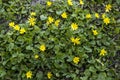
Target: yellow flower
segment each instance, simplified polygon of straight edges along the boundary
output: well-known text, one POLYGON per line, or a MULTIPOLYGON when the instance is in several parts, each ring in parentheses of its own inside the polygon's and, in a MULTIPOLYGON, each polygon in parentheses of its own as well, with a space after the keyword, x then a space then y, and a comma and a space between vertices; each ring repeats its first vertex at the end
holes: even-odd
POLYGON ((103 20, 106 16, 106 14, 104 12, 102 15, 103 20))
POLYGON ((20 29, 20 34, 23 34, 27 31, 23 28, 20 29))
POLYGON ((18 31, 20 30, 20 26, 19 25, 15 25, 13 28, 18 31))
POLYGON ((53 18, 49 16, 47 22, 47 24, 49 24, 53 22, 54 22, 54 18, 53 18))
POLYGON ((30 78, 32 78, 32 72, 30 71, 29 70, 26 74, 27 79, 30 78))
POLYGON ((74 45, 76 44, 80 44, 80 40, 79 42, 80 38, 76 38, 72 37, 71 40, 72 43, 73 41, 74 45))
POLYGON ((14 27, 15 23, 14 22, 10 22, 9 25, 10 27, 14 27))
POLYGON ((47 6, 51 6, 52 4, 52 2, 48 1, 47 2, 47 6))
POLYGON ((48 79, 51 79, 52 75, 51 71, 50 73, 49 71, 47 74, 48 79))
POLYGON ((78 25, 76 23, 72 23, 71 26, 72 30, 77 30, 78 29, 78 25))
POLYGON ((109 4, 105 6, 105 11, 108 12, 111 10, 112 6, 109 4))
POLYGON ((77 57, 74 57, 73 60, 74 63, 77 64, 79 63, 79 59, 81 58, 77 57))
POLYGON ((54 26, 58 26, 60 22, 59 18, 58 20, 56 20, 54 24, 56 25, 54 26))
POLYGON ((44 52, 46 49, 45 45, 43 45, 45 44, 41 45, 39 49, 44 52))
POLYGON ((86 17, 86 18, 90 19, 88 18, 92 18, 91 15, 92 14, 87 14, 86 17))
POLYGON ((100 17, 98 13, 95 13, 95 17, 98 18, 100 17))
POLYGON ((93 34, 94 35, 98 35, 98 34, 97 30, 92 30, 93 34))
POLYGON ((36 16, 36 13, 35 12, 31 12, 30 15, 31 16, 36 16))
POLYGON ((68 1, 68 5, 72 6, 73 5, 72 0, 68 0, 67 3, 68 1))
POLYGON ((39 55, 37 54, 33 57, 36 59, 40 58, 39 57, 39 55))
POLYGON ((107 53, 108 52, 104 49, 103 48, 100 52, 100 56, 105 56, 107 53))
POLYGON ((110 23, 110 19, 107 17, 108 18, 104 18, 103 21, 106 25, 110 23))
POLYGON ((83 0, 79 0, 79 4, 82 5, 84 4, 83 0))
POLYGON ((28 21, 30 25, 30 26, 34 26, 36 22, 36 18, 32 17, 34 18, 30 17, 28 20, 28 21))
POLYGON ((67 18, 67 14, 68 13, 64 12, 61 14, 62 18, 67 18))

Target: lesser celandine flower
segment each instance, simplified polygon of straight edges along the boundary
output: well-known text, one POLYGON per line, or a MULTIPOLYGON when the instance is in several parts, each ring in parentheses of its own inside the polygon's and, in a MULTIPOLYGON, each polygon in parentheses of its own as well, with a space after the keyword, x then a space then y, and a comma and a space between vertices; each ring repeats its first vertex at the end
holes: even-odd
POLYGON ((32 71, 28 71, 26 74, 27 79, 30 78, 31 80, 32 76, 32 71))
POLYGON ((15 25, 13 28, 18 31, 20 30, 20 26, 19 25, 15 25))
POLYGON ((77 38, 71 37, 71 42, 75 43, 73 44, 75 45, 76 44, 80 44, 80 38, 77 38))
POLYGON ((100 56, 105 56, 107 53, 108 52, 104 49, 103 48, 100 52, 100 56))
POLYGON ((39 55, 37 54, 35 54, 34 58, 37 59, 39 58, 39 55))
POLYGON ((53 73, 49 72, 47 74, 48 79, 51 79, 52 78, 52 74, 53 73))
POLYGON ((98 34, 97 30, 92 30, 94 36, 95 35, 96 36, 97 34, 98 36, 98 34))
POLYGON ((28 21, 30 25, 30 26, 34 26, 36 22, 36 18, 32 17, 31 16, 28 20, 28 21))
POLYGON ((86 15, 86 17, 87 19, 92 18, 90 13, 86 15))
POLYGON ((70 6, 73 5, 72 0, 67 0, 69 6, 70 4, 70 6))
POLYGON ((108 12, 111 10, 112 6, 109 4, 108 3, 105 7, 105 11, 108 12))
POLYGON ((10 27, 14 27, 15 23, 14 22, 10 22, 9 25, 10 27))
POLYGON ((53 22, 54 22, 54 18, 50 16, 49 15, 47 22, 47 24, 49 24, 53 22))
POLYGON ((31 16, 36 16, 36 13, 35 12, 31 12, 30 15, 31 16))
POLYGON ((23 34, 27 31, 23 28, 20 29, 20 34, 23 34))
POLYGON ((56 20, 54 24, 56 24, 54 25, 58 27, 58 26, 60 22, 60 19, 59 19, 57 20, 56 20))
POLYGON ((79 4, 82 5, 84 4, 83 0, 79 0, 79 4))
POLYGON ((78 29, 78 25, 76 23, 72 23, 71 26, 72 30, 77 30, 78 29))
POLYGON ((95 13, 95 17, 98 18, 100 17, 98 13, 95 13))
POLYGON ((110 23, 110 19, 107 17, 103 19, 103 21, 106 25, 110 23))
POLYGON ((47 1, 47 6, 51 7, 50 6, 52 5, 52 2, 51 1, 47 1))
POLYGON ((43 44, 42 44, 39 49, 44 52, 46 50, 46 46, 43 44))
POLYGON ((64 12, 61 14, 62 18, 67 18, 67 14, 68 13, 64 12))
POLYGON ((74 57, 73 60, 74 63, 77 64, 78 64, 80 60, 79 59, 81 58, 77 57, 74 57))

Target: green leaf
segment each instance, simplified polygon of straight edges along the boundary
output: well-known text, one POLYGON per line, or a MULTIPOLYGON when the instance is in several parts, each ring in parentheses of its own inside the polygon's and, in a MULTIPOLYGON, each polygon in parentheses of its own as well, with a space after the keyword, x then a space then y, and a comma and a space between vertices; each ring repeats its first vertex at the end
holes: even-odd
POLYGON ((92 49, 91 48, 87 46, 83 46, 83 47, 86 51, 87 52, 92 52, 92 49))
POLYGON ((0 4, 2 4, 2 0, 0 0, 0 4))
POLYGON ((95 41, 91 41, 90 44, 94 46, 96 43, 95 41))
POLYGON ((95 73, 96 72, 96 68, 95 70, 94 66, 90 66, 89 68, 89 72, 90 71, 95 73))
POLYGON ((81 80, 88 80, 88 76, 83 76, 85 77, 81 77, 81 80))
POLYGON ((115 28, 115 33, 118 34, 120 33, 120 28, 118 27, 115 28))
POLYGON ((60 74, 58 73, 54 74, 58 77, 60 77, 60 74))
POLYGON ((11 51, 14 47, 14 43, 10 43, 8 46, 8 50, 11 51))
POLYGON ((104 71, 102 74, 101 72, 98 76, 97 80, 106 80, 106 73, 104 71))
POLYGON ((61 15, 63 11, 56 11, 57 16, 58 15, 61 15))
POLYGON ((91 74, 91 73, 87 68, 84 73, 85 76, 90 76, 91 74))
POLYGON ((75 17, 77 16, 77 14, 73 14, 70 16, 75 17))
POLYGON ((37 72, 36 76, 37 80, 42 80, 43 76, 43 72, 39 71, 40 72, 37 72))
POLYGON ((46 20, 48 18, 44 15, 40 15, 40 19, 42 20, 46 20))
POLYGON ((82 56, 82 57, 86 59, 87 57, 88 59, 88 55, 84 53, 82 56))
POLYGON ((67 61, 70 62, 73 60, 73 56, 68 56, 68 57, 67 61))
POLYGON ((6 75, 6 71, 2 68, 0 68, 0 77, 4 77, 2 76, 6 75))
POLYGON ((32 48, 30 45, 26 47, 26 50, 33 50, 33 46, 32 48))
POLYGON ((116 0, 117 3, 120 4, 120 0, 116 0))
POLYGON ((89 60, 87 61, 91 64, 94 64, 96 62, 93 56, 91 60, 89 60))

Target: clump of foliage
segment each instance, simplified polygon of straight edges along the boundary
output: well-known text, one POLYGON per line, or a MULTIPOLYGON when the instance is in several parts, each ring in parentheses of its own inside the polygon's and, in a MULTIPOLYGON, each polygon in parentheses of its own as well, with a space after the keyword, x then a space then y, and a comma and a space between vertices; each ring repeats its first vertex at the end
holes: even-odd
POLYGON ((34 80, 49 80, 47 79, 56 80, 120 80, 119 74, 120 76, 119 69, 119 63, 114 63, 120 60, 116 55, 120 54, 119 53, 120 45, 120 18, 119 14, 120 14, 119 10, 120 2, 119 0, 114 1, 114 0, 74 0, 67 0, 53 1, 55 2, 50 1, 46 1, 46 5, 37 4, 31 7, 31 0, 0 0, 0 40, 0 80, 25 80, 29 79, 34 80))

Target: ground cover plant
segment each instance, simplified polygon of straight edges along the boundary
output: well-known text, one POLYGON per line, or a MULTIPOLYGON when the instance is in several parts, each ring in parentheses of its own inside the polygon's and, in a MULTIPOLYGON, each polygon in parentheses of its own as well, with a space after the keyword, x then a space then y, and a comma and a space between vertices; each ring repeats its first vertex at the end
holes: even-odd
POLYGON ((32 5, 31 0, 0 0, 0 80, 120 80, 120 67, 119 63, 120 59, 119 57, 120 51, 120 8, 120 0, 58 0, 52 1, 48 0, 43 4, 38 4, 32 5))

